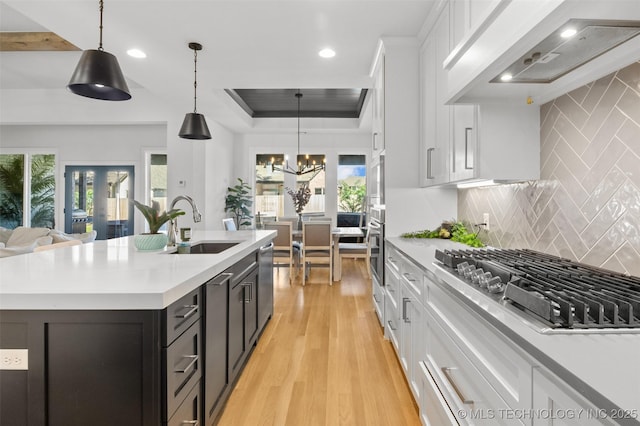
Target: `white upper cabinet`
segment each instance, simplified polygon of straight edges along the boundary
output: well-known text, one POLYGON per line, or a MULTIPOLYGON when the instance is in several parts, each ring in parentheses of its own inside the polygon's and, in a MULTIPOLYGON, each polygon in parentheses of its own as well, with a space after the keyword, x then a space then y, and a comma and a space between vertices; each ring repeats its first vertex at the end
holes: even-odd
MULTIPOLYGON (((451 0, 452 22, 452 51, 444 61, 448 82, 446 103, 476 103, 501 101, 514 104, 523 103, 530 97, 536 105, 540 105, 561 95, 630 64, 638 59, 640 48, 640 35, 618 44, 605 45, 604 41, 615 40, 619 35, 604 36, 603 28, 609 28, 615 33, 621 25, 629 25, 629 21, 640 21, 640 8, 637 0, 535 0, 451 0), (513 65, 522 63, 526 58, 534 58, 526 67, 535 67, 535 76, 552 73, 554 78, 544 83, 536 82, 491 82, 513 65), (570 20, 594 20, 594 22, 578 24, 578 35, 568 41, 558 36, 570 20), (591 52, 595 58, 580 66, 567 65, 572 58, 582 57, 577 52, 582 49, 591 52), (559 42, 544 45, 540 42, 557 35, 559 42), (596 48, 603 41, 603 54, 596 48)), ((516 72, 521 75, 522 68, 516 72)))
POLYGON ((449 154, 450 122, 450 107, 444 104, 444 99, 446 95, 446 77, 445 72, 441 65, 449 52, 449 13, 447 7, 442 12, 420 52, 420 66, 421 114, 421 174, 420 180, 421 186, 429 186, 438 185, 448 182, 449 178, 448 158, 449 154))
POLYGON ((385 108, 385 59, 384 52, 381 47, 378 55, 373 77, 374 81, 372 92, 372 109, 373 113, 372 124, 372 156, 378 156, 385 150, 385 143, 384 124, 385 116, 384 112, 385 108))
POLYGON ((482 24, 478 19, 495 12, 496 1, 454 0, 445 3, 420 52, 421 134, 421 186, 439 186, 477 180, 493 180, 507 182, 523 181, 539 178, 539 109, 537 105, 497 103, 461 104, 449 105, 447 101, 450 78, 444 64, 451 55, 454 39, 468 37, 473 28, 482 24))

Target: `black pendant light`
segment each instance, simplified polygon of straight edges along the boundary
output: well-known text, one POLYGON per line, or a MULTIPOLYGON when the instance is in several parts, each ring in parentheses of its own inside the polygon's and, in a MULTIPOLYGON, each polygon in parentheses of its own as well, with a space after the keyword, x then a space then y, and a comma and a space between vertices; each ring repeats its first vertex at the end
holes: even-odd
POLYGON ((197 52, 203 48, 201 44, 195 42, 191 42, 187 46, 194 51, 194 113, 186 113, 183 123, 179 132, 179 137, 187 139, 191 139, 202 140, 211 139, 211 135, 206 122, 204 115, 197 113, 197 52))
POLYGON ((126 100, 131 98, 127 84, 115 56, 103 50, 102 43, 103 17, 103 0, 99 0, 100 19, 99 34, 100 32, 99 46, 97 50, 92 49, 83 51, 80 61, 78 63, 67 87, 72 92, 81 96, 103 100, 111 100, 115 101, 126 100))

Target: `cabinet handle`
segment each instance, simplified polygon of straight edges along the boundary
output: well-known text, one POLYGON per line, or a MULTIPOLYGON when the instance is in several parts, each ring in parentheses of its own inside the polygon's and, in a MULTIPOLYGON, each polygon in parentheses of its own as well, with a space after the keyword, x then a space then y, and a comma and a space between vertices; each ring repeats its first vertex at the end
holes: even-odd
POLYGON ((432 174, 432 152, 436 149, 434 148, 428 148, 427 151, 427 174, 426 178, 429 179, 434 179, 434 177, 432 174))
POLYGON ((245 303, 248 304, 252 301, 253 297, 253 282, 250 282, 241 284, 243 287, 248 287, 249 289, 249 298, 244 300, 245 303))
POLYGON ((442 367, 441 369, 444 375, 447 380, 462 404, 469 405, 474 405, 474 400, 468 400, 463 396, 458 387, 453 380, 452 375, 451 377, 450 371, 457 370, 457 368, 451 367, 442 367))
POLYGON ((187 319, 188 318, 197 312, 199 306, 197 305, 184 305, 183 308, 189 309, 186 313, 182 314, 179 314, 175 315, 175 318, 183 319, 187 319))
POLYGON ((179 424, 184 425, 194 425, 198 426, 199 424, 198 420, 184 420, 179 424))
POLYGON ((389 320, 388 323, 389 327, 392 331, 396 331, 397 330, 393 325, 391 320, 389 320))
POLYGON ((412 274, 408 273, 403 273, 403 275, 408 281, 412 282, 416 282, 416 280, 417 279, 413 278, 412 274))
POLYGON ((226 282, 227 282, 233 277, 233 273, 230 273, 226 272, 220 274, 215 277, 208 283, 212 284, 217 285, 219 286, 226 282))
POLYGON ((195 364, 198 361, 199 357, 198 355, 186 355, 182 358, 191 359, 191 361, 183 368, 174 370, 175 373, 184 373, 190 370, 195 364))
POLYGON ((468 127, 466 128, 465 129, 465 169, 468 170, 472 170, 474 166, 469 166, 468 159, 469 158, 468 153, 469 134, 472 130, 472 128, 468 127))
POLYGON ((378 133, 374 131, 373 136, 372 142, 373 146, 373 151, 377 151, 378 150, 377 141, 377 137, 378 133))
POLYGON ((376 303, 380 303, 380 301, 378 297, 377 298, 377 294, 373 294, 373 299, 374 299, 376 303))
POLYGON ((402 301, 402 318, 405 323, 409 323, 411 322, 409 318, 407 317, 406 312, 407 311, 406 307, 407 303, 410 303, 410 298, 403 298, 402 301))

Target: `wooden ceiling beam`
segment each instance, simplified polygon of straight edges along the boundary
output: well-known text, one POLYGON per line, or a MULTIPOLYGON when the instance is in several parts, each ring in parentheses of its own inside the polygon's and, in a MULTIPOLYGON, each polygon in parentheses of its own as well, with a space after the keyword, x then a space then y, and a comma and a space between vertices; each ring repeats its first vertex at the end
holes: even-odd
POLYGON ((0 51, 75 51, 82 50, 71 43, 52 32, 0 32, 0 51))

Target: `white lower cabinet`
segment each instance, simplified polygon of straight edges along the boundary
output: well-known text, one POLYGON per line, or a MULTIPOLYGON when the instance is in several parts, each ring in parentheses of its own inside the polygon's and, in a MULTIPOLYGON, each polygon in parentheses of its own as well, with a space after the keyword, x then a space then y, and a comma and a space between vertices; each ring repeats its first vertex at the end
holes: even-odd
POLYGON ((418 403, 420 408, 420 418, 423 425, 430 426, 459 425, 456 419, 439 389, 428 370, 425 362, 419 363, 420 370, 420 374, 419 378, 421 391, 418 403))
POLYGON ((384 312, 385 323, 384 327, 385 337, 391 341, 395 348, 397 354, 400 354, 400 338, 401 328, 399 310, 398 304, 400 297, 399 278, 396 274, 394 269, 389 267, 389 265, 385 265, 385 284, 386 293, 384 307, 384 312))
POLYGON ((384 308, 385 300, 385 291, 384 287, 380 284, 374 276, 372 276, 372 297, 375 310, 379 321, 383 328, 385 324, 385 312, 384 308))
POLYGON ((637 412, 624 413, 622 409, 613 411, 597 409, 582 398, 574 391, 570 389, 561 381, 541 368, 535 367, 533 371, 533 425, 560 426, 581 426, 614 425, 611 419, 616 418, 621 419, 626 416, 633 419, 637 418, 637 412))

